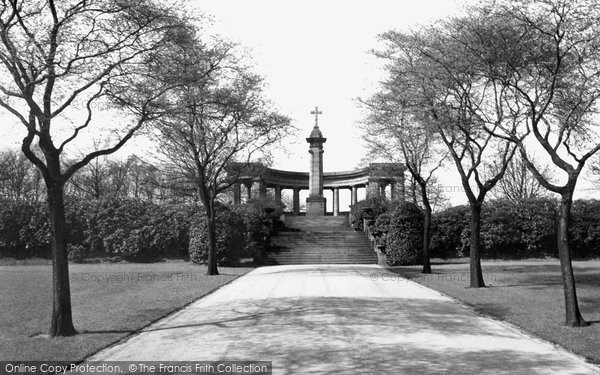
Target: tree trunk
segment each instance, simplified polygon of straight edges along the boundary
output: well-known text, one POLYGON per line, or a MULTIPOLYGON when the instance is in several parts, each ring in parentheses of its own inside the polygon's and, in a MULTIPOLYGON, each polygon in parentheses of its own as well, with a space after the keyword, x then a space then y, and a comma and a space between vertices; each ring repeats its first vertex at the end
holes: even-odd
POLYGON ((568 191, 563 194, 561 198, 561 208, 559 221, 558 238, 558 246, 559 256, 565 301, 566 315, 566 325, 575 327, 579 327, 588 325, 581 315, 578 305, 575 280, 572 266, 569 239, 569 228, 571 217, 571 212, 573 189, 567 189, 568 191))
POLYGON ((430 252, 431 232, 432 210, 429 200, 427 196, 426 185, 424 182, 421 186, 421 191, 424 208, 424 221, 423 244, 422 254, 423 258, 423 266, 422 273, 431 274, 430 252))
POLYGON ((218 275, 216 252, 217 248, 216 243, 216 221, 214 209, 213 205, 211 203, 210 207, 206 207, 207 215, 207 227, 208 231, 207 235, 208 239, 208 246, 207 275, 218 275))
POLYGON ((77 333, 73 325, 72 318, 67 246, 66 239, 66 226, 64 200, 64 184, 56 183, 52 185, 48 184, 47 193, 47 199, 49 210, 50 225, 52 236, 53 291, 53 307, 51 321, 50 336, 71 336, 77 333))
POLYGON ((431 209, 425 209, 424 231, 423 236, 424 234, 423 241, 423 266, 422 273, 431 274, 430 251, 430 244, 431 238, 430 240, 431 216, 431 209))
POLYGON ((476 288, 485 287, 482 271, 480 257, 480 250, 481 246, 480 235, 481 211, 482 205, 478 203, 471 204, 470 247, 470 288, 476 288))

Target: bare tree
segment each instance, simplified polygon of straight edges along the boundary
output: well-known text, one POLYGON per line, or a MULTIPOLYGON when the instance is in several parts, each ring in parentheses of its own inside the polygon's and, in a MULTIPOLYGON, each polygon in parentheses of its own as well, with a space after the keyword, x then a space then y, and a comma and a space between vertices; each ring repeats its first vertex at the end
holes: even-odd
POLYGON ((74 174, 97 157, 115 152, 127 142, 139 128, 154 116, 155 103, 166 90, 156 84, 153 89, 140 83, 145 64, 152 58, 152 54, 170 39, 172 29, 178 27, 179 22, 169 9, 155 5, 151 0, 131 1, 104 0, 86 1, 66 0, 58 2, 51 0, 2 0, 0 6, 0 107, 15 116, 27 131, 21 146, 23 153, 39 170, 46 185, 52 240, 53 282, 53 308, 50 331, 50 336, 64 336, 76 334, 72 319, 67 257, 64 200, 64 186, 74 174), (121 108, 130 108, 132 121, 123 120, 121 129, 115 129, 114 142, 110 147, 88 153, 79 160, 66 164, 64 158, 65 150, 93 124, 97 124, 93 116, 99 107, 105 107, 111 103, 121 108), (38 155, 32 150, 34 142, 38 144, 42 155, 38 155))
POLYGON ((506 88, 494 84, 473 67, 473 62, 482 58, 469 46, 477 40, 471 29, 467 27, 469 19, 457 18, 431 25, 418 32, 411 33, 389 32, 380 36, 387 45, 387 49, 377 55, 389 61, 387 68, 390 75, 385 85, 391 94, 409 111, 419 118, 425 119, 423 123, 433 127, 440 137, 456 167, 471 208, 470 261, 470 287, 485 287, 481 266, 480 255, 481 242, 480 237, 481 211, 486 195, 503 176, 517 148, 509 139, 503 138, 501 129, 514 128, 517 124, 514 118, 505 115, 504 103, 499 99, 506 88))
MULTIPOLYGON (((504 177, 500 180, 496 189, 492 191, 492 195, 496 198, 501 199, 505 199, 516 204, 529 200, 542 198, 546 196, 546 190, 539 182, 533 173, 528 169, 526 161, 518 154, 509 164, 504 177)), ((548 168, 540 169, 542 175, 547 176, 548 168)), ((544 177, 548 179, 549 177, 544 177)))
MULTIPOLYGON (((105 154, 95 158, 83 167, 72 176, 69 182, 73 187, 74 191, 82 193, 78 195, 88 196, 94 199, 99 199, 107 195, 109 188, 109 179, 108 160, 105 154)), ((99 149, 97 142, 95 145, 95 150, 99 149)))
POLYGON ((196 42, 193 36, 173 51, 173 60, 178 61, 177 70, 165 75, 170 80, 182 82, 182 86, 171 99, 169 114, 162 119, 157 127, 157 141, 171 172, 170 176, 180 185, 194 188, 196 196, 203 206, 207 221, 208 235, 208 275, 218 275, 216 259, 216 220, 215 203, 218 197, 230 188, 251 158, 282 138, 289 127, 289 119, 269 110, 261 94, 261 79, 247 70, 240 62, 229 43, 218 41, 212 46, 196 42), (237 169, 231 168, 234 162, 238 162, 237 169))
POLYGON ((23 154, 15 150, 5 150, 0 153, 0 196, 7 199, 22 199, 37 202, 41 196, 41 177, 39 172, 27 159, 23 154))
POLYGON ((561 196, 560 218, 558 229, 558 245, 566 308, 566 324, 572 326, 583 326, 587 324, 580 314, 570 253, 569 232, 573 194, 579 177, 587 161, 600 150, 600 133, 598 129, 598 117, 600 89, 600 12, 595 1, 583 0, 574 2, 558 0, 499 2, 495 9, 483 9, 485 13, 500 20, 497 24, 504 25, 501 33, 495 33, 493 38, 488 35, 481 35, 485 39, 495 41, 484 46, 481 50, 492 64, 488 75, 499 84, 511 89, 505 100, 510 103, 512 109, 521 107, 524 120, 519 129, 520 138, 512 129, 504 132, 519 145, 520 153, 527 166, 544 188, 561 196), (556 183, 545 175, 532 153, 532 147, 540 151, 552 162, 550 174, 558 177, 556 183))
POLYGON ((365 133, 363 137, 367 143, 371 154, 385 156, 389 160, 394 160, 393 154, 398 153, 411 175, 413 200, 417 203, 416 191, 418 187, 425 218, 424 222, 423 245, 422 249, 423 261, 423 273, 431 273, 430 250, 432 213, 433 209, 430 199, 432 191, 432 182, 435 182, 434 174, 442 165, 449 154, 439 147, 443 146, 434 128, 422 122, 405 110, 407 106, 401 102, 397 102, 398 97, 384 91, 380 91, 364 103, 369 111, 369 115, 363 127, 365 133))

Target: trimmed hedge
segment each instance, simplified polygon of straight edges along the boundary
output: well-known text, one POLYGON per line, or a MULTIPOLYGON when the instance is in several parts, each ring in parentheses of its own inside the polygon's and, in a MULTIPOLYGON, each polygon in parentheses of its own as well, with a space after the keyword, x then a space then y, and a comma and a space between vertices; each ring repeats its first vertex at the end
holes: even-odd
MULTIPOLYGON (((556 226, 558 214, 556 201, 549 199, 536 199, 517 204, 503 200, 488 201, 483 207, 481 225, 482 257, 489 258, 521 258, 557 256, 556 226)), ((469 256, 470 217, 470 206, 455 206, 433 215, 432 244, 432 257, 447 258, 469 256)), ((574 238, 571 245, 575 248, 577 242, 574 238)))
POLYGON ((577 258, 600 258, 600 201, 596 200, 579 200, 573 202, 572 211, 572 217, 570 234, 572 255, 577 258))
POLYGON ((489 258, 520 258, 557 256, 556 220, 558 216, 555 202, 547 199, 526 201, 518 204, 503 200, 496 200, 485 206, 482 213, 481 237, 484 247, 482 256, 489 258))
MULTIPOLYGON (((241 257, 244 246, 244 232, 243 228, 244 224, 242 219, 226 206, 219 205, 216 210, 216 250, 217 264, 220 266, 233 266, 237 265, 241 257)), ((204 213, 198 213, 194 217, 190 231, 189 254, 191 261, 195 263, 206 263, 208 258, 208 236, 207 219, 204 213)))
MULTIPOLYGON (((441 258, 445 259, 459 257, 463 255, 464 244, 462 240, 463 236, 463 232, 469 230, 470 220, 470 206, 462 205, 449 208, 443 211, 432 214, 431 245, 430 253, 432 258, 441 258)), ((468 243, 467 245, 467 255, 468 253, 468 243)))
MULTIPOLYGON (((241 258, 260 258, 260 254, 264 253, 265 247, 268 246, 269 230, 265 223, 264 207, 258 204, 250 203, 237 206, 217 205, 216 210, 217 261, 218 266, 233 266, 238 265, 241 258)), ((198 212, 194 217, 190 231, 189 252, 190 260, 196 263, 206 263, 208 258, 208 241, 207 220, 204 212, 198 212)))
MULTIPOLYGON (((132 261, 148 261, 167 258, 189 259, 190 230, 195 222, 198 227, 193 230, 196 236, 205 237, 200 220, 202 209, 194 204, 155 204, 135 199, 119 198, 101 200, 67 199, 66 210, 68 251, 71 260, 79 262, 93 256, 104 257, 117 257, 132 261)), ((46 204, 20 201, 3 201, 0 210, 0 256, 23 258, 36 256, 47 258, 51 257, 51 238, 46 204)), ((269 228, 265 224, 265 209, 253 204, 230 207, 230 219, 221 221, 219 230, 223 233, 234 233, 239 237, 231 247, 227 247, 220 264, 232 264, 240 257, 252 257, 263 252, 269 237, 269 228)), ((195 257, 196 262, 202 258, 195 257)))
MULTIPOLYGON (((80 261, 91 256, 112 256, 137 261, 143 261, 161 258, 188 258, 192 223, 197 222, 201 208, 191 204, 154 204, 132 199, 108 199, 99 201, 69 198, 66 207, 69 252, 72 260, 80 261)), ((517 258, 557 256, 556 227, 558 215, 557 202, 549 199, 530 201, 517 205, 504 201, 491 201, 485 204, 482 213, 481 239, 483 243, 482 256, 488 258, 517 258)), ((51 254, 50 230, 46 202, 2 201, 0 208, 0 255, 21 258, 37 256, 49 258, 51 254)), ((234 218, 221 221, 222 230, 228 232, 239 231, 237 242, 221 257, 221 264, 232 264, 241 257, 254 257, 259 259, 269 245, 269 237, 279 213, 263 201, 228 208, 234 218)), ((431 257, 446 258, 468 255, 470 210, 468 206, 456 206, 434 214, 432 225, 431 257)), ((574 201, 570 236, 574 258, 600 258, 600 201, 592 200, 574 201)), ((368 201, 362 201, 353 206, 354 213, 359 214, 361 207, 372 207, 377 216, 375 229, 382 232, 395 221, 389 210, 391 205, 382 198, 374 198, 368 201)))
MULTIPOLYGON (((494 200, 485 203, 482 212, 481 232, 482 246, 482 258, 511 258, 556 257, 558 253, 556 233, 559 213, 557 200, 549 199, 535 199, 516 204, 503 200, 494 200)), ((432 258, 440 258, 469 257, 470 207, 465 205, 448 208, 443 211, 434 213, 432 223, 431 254, 432 258)), ((600 258, 600 200, 578 200, 573 203, 571 229, 570 233, 572 254, 574 258, 600 258)), ((377 222, 374 229, 379 230, 377 222)))
POLYGON ((388 266, 407 265, 418 264, 421 260, 421 253, 423 241, 423 234, 424 216, 420 208, 415 204, 408 202, 402 202, 394 211, 391 216, 388 233, 386 239, 386 255, 388 266))
POLYGON ((68 206, 68 212, 72 215, 79 212, 79 222, 73 228, 70 238, 70 242, 73 246, 72 258, 77 259, 83 253, 89 255, 98 255, 119 256, 126 260, 139 261, 148 261, 163 258, 187 258, 187 248, 189 240, 189 228, 192 215, 199 209, 195 206, 190 204, 171 204, 159 205, 134 199, 122 198, 114 198, 97 201, 88 201, 80 200, 72 201, 68 206))
POLYGON ((0 211, 0 254, 17 258, 23 258, 35 256, 42 257, 50 257, 51 253, 50 228, 47 213, 46 205, 42 203, 31 203, 23 201, 2 201, 0 211))

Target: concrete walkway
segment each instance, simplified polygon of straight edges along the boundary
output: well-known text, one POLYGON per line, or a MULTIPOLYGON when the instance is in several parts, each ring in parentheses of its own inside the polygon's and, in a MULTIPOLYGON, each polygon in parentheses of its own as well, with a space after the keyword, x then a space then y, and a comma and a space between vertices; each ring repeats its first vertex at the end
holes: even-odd
POLYGON ((274 374, 330 374, 497 373, 584 374, 596 373, 592 366, 549 343, 530 337, 507 325, 478 315, 436 292, 376 266, 358 265, 313 265, 309 266, 279 266, 259 268, 253 271, 124 341, 98 353, 88 361, 123 360, 273 360, 274 374))

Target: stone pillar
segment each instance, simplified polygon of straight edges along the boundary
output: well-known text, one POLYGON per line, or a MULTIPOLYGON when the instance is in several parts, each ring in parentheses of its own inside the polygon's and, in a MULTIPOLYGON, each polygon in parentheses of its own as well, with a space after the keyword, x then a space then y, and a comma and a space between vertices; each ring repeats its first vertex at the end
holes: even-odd
POLYGON ((381 190, 379 180, 375 179, 369 179, 368 185, 366 187, 367 193, 367 197, 370 198, 379 197, 381 192, 381 190))
POLYGON ((392 200, 395 201, 404 201, 405 199, 405 189, 404 176, 398 176, 392 183, 392 190, 391 188, 392 196, 392 200))
POLYGON ((399 189, 398 193, 400 202, 401 201, 405 201, 406 197, 405 188, 405 178, 403 174, 400 177, 399 182, 398 180, 399 189))
POLYGON ((240 205, 241 203, 241 187, 239 182, 235 182, 233 186, 233 204, 236 205, 240 205))
POLYGON ((252 199, 252 184, 249 180, 249 182, 245 182, 244 184, 246 188, 246 196, 247 201, 251 199, 252 199))
POLYGON ((300 197, 299 199, 300 188, 295 188, 297 187, 293 188, 293 212, 295 215, 299 215, 300 211, 300 197))
POLYGON ((307 199, 307 206, 306 210, 307 216, 325 216, 326 200, 323 196, 323 144, 326 140, 323 136, 317 124, 316 123, 309 137, 305 139, 310 145, 309 152, 311 156, 309 174, 309 196, 307 199))
POLYGON ((356 204, 358 200, 357 198, 358 186, 352 186, 351 189, 351 203, 352 205, 356 204))
POLYGON ((266 185, 262 179, 258 178, 253 180, 252 187, 253 193, 253 197, 258 197, 265 198, 267 194, 267 192, 266 185))
POLYGON ((334 188, 333 191, 333 216, 339 216, 339 188, 334 188))
POLYGON ((396 201, 397 199, 396 185, 397 185, 396 181, 395 180, 390 183, 390 201, 396 201))
POLYGON ((282 188, 279 186, 277 186, 274 188, 275 192, 275 199, 277 204, 281 205, 281 194, 282 188))

